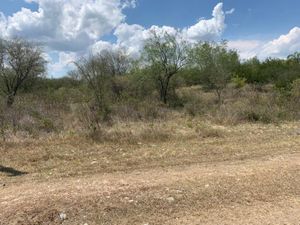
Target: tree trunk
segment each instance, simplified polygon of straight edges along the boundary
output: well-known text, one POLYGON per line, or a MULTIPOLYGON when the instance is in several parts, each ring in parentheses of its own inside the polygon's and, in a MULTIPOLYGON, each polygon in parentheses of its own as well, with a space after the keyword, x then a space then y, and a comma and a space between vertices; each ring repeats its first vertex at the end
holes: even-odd
POLYGON ((168 88, 167 85, 164 89, 163 94, 163 99, 162 99, 165 105, 166 103, 167 105, 167 96, 168 92, 168 88))
POLYGON ((216 93, 218 98, 218 104, 220 107, 223 103, 222 96, 222 91, 220 89, 216 89, 216 93))
POLYGON ((15 100, 15 94, 13 93, 9 94, 7 97, 6 104, 8 108, 11 108, 15 100))
POLYGON ((165 104, 169 103, 168 102, 168 94, 169 84, 170 78, 166 78, 165 80, 161 81, 160 90, 160 100, 165 104))

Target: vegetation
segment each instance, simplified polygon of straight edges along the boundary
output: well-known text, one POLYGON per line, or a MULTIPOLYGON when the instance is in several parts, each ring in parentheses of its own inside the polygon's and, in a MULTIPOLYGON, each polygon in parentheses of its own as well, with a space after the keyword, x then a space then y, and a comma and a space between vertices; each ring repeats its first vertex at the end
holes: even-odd
POLYGON ((215 90, 218 98, 218 103, 221 104, 223 100, 222 99, 222 93, 233 76, 236 70, 239 65, 239 58, 237 52, 232 50, 227 50, 225 41, 219 45, 214 43, 200 43, 193 48, 191 52, 190 60, 193 66, 195 66, 202 75, 202 82, 204 86, 209 90, 215 90))
POLYGON ((3 140, 8 140, 11 136, 21 132, 33 136, 38 136, 44 133, 71 131, 77 133, 85 132, 98 140, 103 140, 107 135, 105 129, 113 124, 122 121, 140 121, 151 122, 155 120, 167 120, 174 111, 190 116, 204 118, 219 124, 230 123, 252 122, 277 123, 284 120, 298 120, 300 116, 299 88, 300 72, 300 66, 299 53, 295 53, 284 59, 267 58, 263 62, 255 58, 242 61, 236 51, 227 49, 226 42, 218 43, 202 42, 191 45, 181 40, 180 36, 176 34, 158 34, 154 32, 147 42, 139 59, 133 59, 123 50, 107 50, 75 62, 76 69, 70 72, 69 76, 58 79, 49 79, 43 76, 46 65, 41 48, 37 45, 21 39, 1 40, 0 88, 1 86, 0 134, 3 140))
POLYGON ((186 65, 187 61, 187 44, 183 41, 177 41, 178 36, 173 36, 167 33, 162 36, 160 36, 154 32, 151 37, 146 44, 144 50, 144 55, 145 65, 148 67, 153 78, 157 84, 160 96, 160 100, 166 104, 168 100, 168 95, 170 82, 172 77, 176 74, 186 65))
POLYGON ((19 89, 27 82, 36 78, 41 75, 45 72, 45 61, 42 56, 42 52, 39 47, 28 42, 20 39, 13 39, 15 40, 3 41, 3 39, 0 43, 0 77, 1 91, 6 94, 7 102, 7 106, 9 107, 13 105, 15 97, 19 89))

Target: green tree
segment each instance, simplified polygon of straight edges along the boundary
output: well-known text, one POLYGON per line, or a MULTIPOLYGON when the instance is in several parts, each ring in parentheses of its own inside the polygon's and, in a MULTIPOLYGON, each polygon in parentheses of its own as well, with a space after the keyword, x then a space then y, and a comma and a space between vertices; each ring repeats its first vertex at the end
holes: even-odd
POLYGON ((245 60, 241 65, 240 63, 240 65, 237 72, 237 75, 242 78, 245 78, 248 83, 257 84, 266 82, 266 80, 262 77, 260 73, 261 67, 261 63, 257 57, 256 57, 245 60))
POLYGON ((288 55, 287 59, 288 63, 296 64, 300 64, 300 52, 295 52, 295 53, 288 55))
POLYGON ((41 75, 44 74, 46 62, 43 57, 41 48, 33 43, 20 39, 15 39, 7 41, 1 40, 0 45, 0 78, 1 90, 6 96, 6 103, 8 107, 12 106, 14 102, 15 97, 19 89, 25 84, 31 80, 36 78, 41 75))
POLYGON ((190 55, 190 61, 193 67, 196 67, 202 75, 202 82, 204 86, 208 89, 214 90, 218 98, 218 103, 221 104, 223 100, 222 99, 222 94, 228 83, 231 80, 239 65, 239 57, 236 51, 227 49, 226 41, 221 43, 221 44, 205 42, 203 43, 199 43, 191 50, 190 55))
POLYGON ((173 76, 179 72, 187 63, 187 53, 188 47, 187 43, 181 40, 178 35, 173 35, 166 33, 159 35, 153 31, 151 36, 146 42, 143 53, 143 57, 145 64, 149 69, 157 85, 159 92, 161 101, 167 104, 168 100, 168 95, 170 86, 170 82, 173 76))

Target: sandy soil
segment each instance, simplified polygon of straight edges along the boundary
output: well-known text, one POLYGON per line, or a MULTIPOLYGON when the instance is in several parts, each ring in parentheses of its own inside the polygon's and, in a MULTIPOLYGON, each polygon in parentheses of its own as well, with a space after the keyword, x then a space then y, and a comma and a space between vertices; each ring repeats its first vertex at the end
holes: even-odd
POLYGON ((185 138, 174 138, 170 140, 153 143, 139 143, 131 145, 86 143, 80 139, 73 140, 64 139, 60 140, 52 139, 25 143, 9 144, 1 150, 0 167, 0 225, 54 225, 59 224, 72 225, 125 224, 134 225, 175 224, 200 225, 243 225, 247 224, 276 225, 300 225, 300 136, 294 131, 299 129, 299 123, 279 126, 271 125, 246 125, 227 128, 223 137, 197 138, 190 127, 184 130, 185 138))
POLYGON ((236 162, 210 163, 160 169, 155 169, 125 173, 114 173, 56 180, 45 182, 32 182, 1 187, 0 192, 0 224, 98 224, 292 224, 296 225, 300 224, 300 154, 288 154, 274 157, 236 162), (60 218, 61 212, 66 215, 65 221, 60 218))

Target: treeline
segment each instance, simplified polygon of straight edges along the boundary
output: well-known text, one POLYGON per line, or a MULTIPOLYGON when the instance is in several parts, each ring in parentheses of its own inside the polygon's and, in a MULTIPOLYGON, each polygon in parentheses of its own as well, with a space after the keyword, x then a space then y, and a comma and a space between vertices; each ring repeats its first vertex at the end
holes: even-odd
MULTIPOLYGON (((211 42, 187 43, 178 36, 167 34, 160 35, 153 33, 151 37, 147 40, 139 58, 131 58, 125 50, 106 50, 74 62, 75 70, 69 72, 68 76, 58 79, 49 79, 45 74, 47 62, 43 59, 43 52, 41 48, 33 43, 21 39, 5 40, 0 41, 0 90, 3 101, 2 112, 7 108, 12 111, 16 96, 22 98, 23 104, 30 104, 29 99, 40 99, 37 101, 51 104, 52 108, 66 108, 73 104, 80 104, 87 112, 83 113, 88 119, 87 123, 89 128, 96 130, 104 123, 111 120, 113 116, 118 115, 122 117, 124 108, 131 111, 130 115, 140 114, 145 111, 155 117, 163 117, 163 113, 153 112, 158 108, 170 109, 174 108, 183 109, 193 115, 215 114, 226 111, 235 114, 234 109, 228 110, 229 104, 234 108, 231 104, 246 104, 253 111, 259 106, 265 109, 258 109, 265 114, 277 112, 276 118, 295 119, 299 117, 300 85, 300 53, 296 52, 285 59, 269 58, 261 61, 256 58, 241 60, 237 51, 228 49, 226 42, 219 43, 211 42), (260 98, 266 98, 258 104, 260 98)), ((243 112, 243 117, 253 120, 262 120, 261 112, 243 112)))

